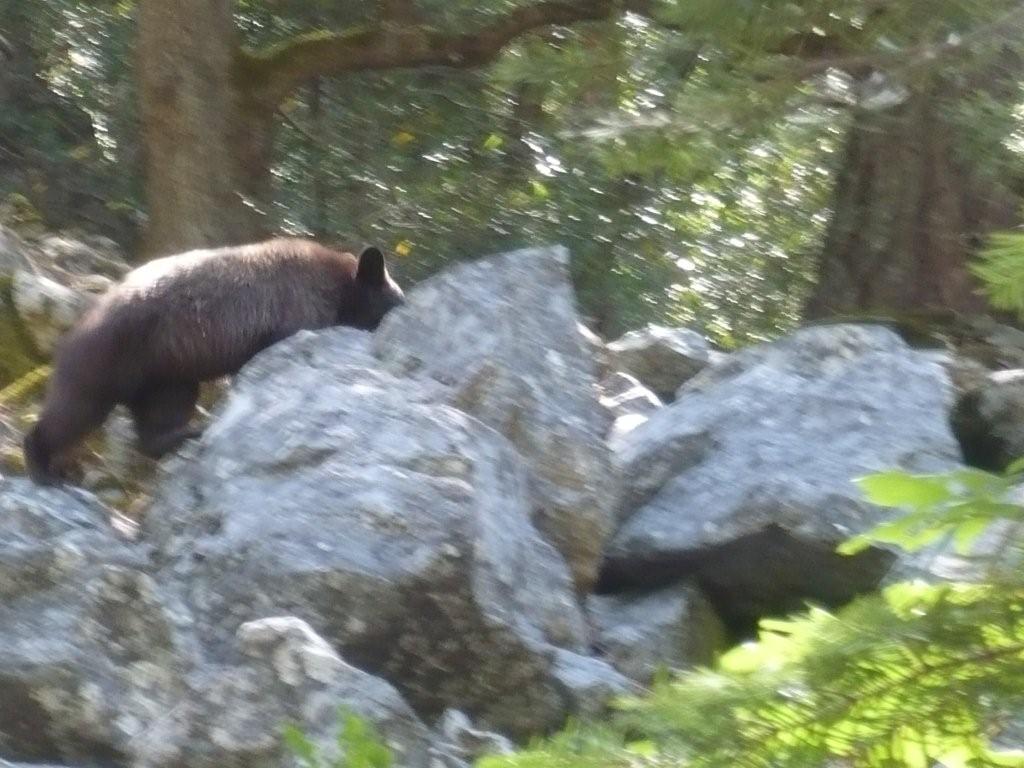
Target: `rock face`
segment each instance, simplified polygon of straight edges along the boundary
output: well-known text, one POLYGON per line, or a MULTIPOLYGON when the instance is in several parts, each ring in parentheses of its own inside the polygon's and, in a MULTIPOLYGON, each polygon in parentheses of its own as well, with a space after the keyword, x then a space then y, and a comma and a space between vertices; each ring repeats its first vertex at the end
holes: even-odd
POLYGON ((913 350, 887 329, 856 326, 833 326, 802 330, 778 342, 738 352, 682 387, 678 400, 614 444, 628 483, 621 515, 624 522, 611 544, 602 580, 603 590, 653 586, 682 577, 695 577, 708 594, 741 620, 796 607, 808 596, 834 604, 878 583, 890 559, 876 550, 852 559, 833 555, 834 545, 853 533, 864 531, 893 513, 864 503, 851 479, 870 472, 899 467, 914 471, 940 471, 956 465, 961 455, 948 423, 953 391, 945 371, 931 358, 913 350))
POLYGON ((440 384, 398 379, 378 370, 360 367, 365 341, 357 331, 336 330, 320 334, 303 333, 266 351, 245 368, 226 403, 189 458, 175 463, 149 514, 145 536, 157 546, 161 578, 187 585, 183 600, 195 611, 202 640, 215 656, 227 655, 234 632, 244 622, 269 615, 302 615, 352 662, 395 683, 419 710, 430 715, 456 705, 490 725, 520 733, 558 724, 569 706, 552 672, 555 645, 578 650, 584 643, 584 625, 565 563, 529 523, 530 496, 525 467, 507 440, 472 417, 437 402, 440 384))
POLYGON ((316 745, 327 764, 340 757, 337 742, 340 709, 358 715, 373 726, 391 752, 397 765, 406 768, 425 768, 429 763, 430 733, 397 691, 389 684, 349 665, 306 623, 294 617, 277 617, 242 624, 237 633, 237 647, 242 657, 237 665, 204 670, 196 685, 198 696, 191 736, 181 752, 185 763, 191 766, 281 766, 285 757, 279 733, 283 723, 295 723, 316 745))
POLYGON ((468 716, 457 710, 447 710, 440 719, 436 727, 437 735, 434 745, 432 755, 440 764, 449 768, 467 768, 475 763, 476 759, 489 755, 501 755, 510 754, 515 750, 512 742, 500 734, 481 730, 475 727, 468 716))
POLYGON ((11 274, 16 270, 30 268, 29 247, 25 241, 10 229, 0 226, 0 274, 11 274))
POLYGON ((608 438, 614 440, 645 422, 653 412, 661 408, 663 404, 655 394, 645 387, 632 375, 621 372, 614 372, 601 381, 599 388, 601 405, 606 408, 614 419, 608 438))
POLYGON ((3 480, 0 489, 0 526, 5 531, 0 544, 0 707, 0 754, 28 762, 73 762, 123 764, 147 742, 140 726, 172 711, 176 700, 186 695, 180 655, 187 653, 176 625, 176 616, 162 599, 158 586, 142 572, 145 560, 111 534, 102 509, 73 494, 38 489, 26 480, 3 480))
POLYGON ((40 365, 53 350, 57 339, 73 324, 99 293, 109 286, 111 278, 97 273, 116 276, 127 270, 128 266, 113 243, 102 238, 92 238, 90 243, 62 236, 50 235, 27 241, 6 228, 0 227, 0 386, 13 382, 40 365))
POLYGON ((114 242, 102 237, 74 238, 62 235, 47 235, 28 242, 0 227, 0 274, 12 276, 12 299, 19 315, 41 351, 51 353, 57 338, 70 328, 95 297, 128 271, 129 265, 114 242))
POLYGON ((26 480, 7 480, 0 485, 0 523, 5 531, 0 554, 0 753, 16 761, 157 768, 280 767, 288 763, 279 732, 285 722, 296 722, 313 740, 329 748, 336 743, 339 705, 360 715, 375 726, 395 755, 397 766, 427 768, 430 733, 391 685, 345 663, 306 623, 294 618, 269 618, 241 625, 222 659, 209 663, 195 632, 194 615, 169 587, 146 572, 150 566, 142 548, 128 545, 112 535, 103 511, 85 495, 38 489, 26 480))
POLYGON ((583 340, 585 347, 594 363, 597 376, 603 379, 609 372, 610 361, 606 345, 603 339, 581 322, 577 322, 577 329, 583 340))
POLYGON ((706 339, 696 332, 686 328, 669 328, 653 325, 649 325, 642 329, 632 331, 606 346, 614 369, 631 373, 661 398, 671 400, 679 387, 709 365, 712 351, 706 339))
POLYGON ((642 690, 605 661, 597 658, 560 649, 555 655, 554 672, 563 692, 571 703, 570 709, 576 715, 586 717, 596 717, 606 713, 609 703, 616 698, 629 694, 639 694, 642 690))
POLYGON ((12 299, 18 314, 39 350, 48 354, 52 352, 58 339, 71 328, 92 301, 89 295, 73 290, 58 282, 47 277, 23 270, 14 273, 12 284, 12 299))
POLYGON ((610 531, 617 483, 603 438, 609 421, 596 400, 594 367, 581 334, 568 272, 568 252, 562 247, 518 251, 460 265, 421 284, 409 295, 407 305, 390 314, 374 337, 374 350, 391 372, 437 380, 453 388, 450 403, 508 437, 531 469, 531 496, 535 523, 569 562, 578 589, 585 593, 595 580, 602 547, 610 531))
POLYGON ((33 246, 40 253, 44 263, 64 272, 76 275, 98 275, 117 280, 131 268, 117 244, 112 240, 101 236, 87 235, 48 234, 41 237, 33 242, 33 246))
POLYGON ((595 646, 619 671, 640 684, 648 684, 659 668, 682 669, 702 664, 710 664, 716 651, 723 647, 725 635, 720 620, 698 589, 686 584, 672 586, 649 593, 592 596, 587 603, 588 614, 596 629, 595 646))

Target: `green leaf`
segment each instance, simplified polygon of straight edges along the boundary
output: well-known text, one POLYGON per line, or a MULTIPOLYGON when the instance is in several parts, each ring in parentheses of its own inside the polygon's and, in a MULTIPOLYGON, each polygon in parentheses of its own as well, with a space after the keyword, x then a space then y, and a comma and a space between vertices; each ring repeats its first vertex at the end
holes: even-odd
POLYGON ((975 518, 967 520, 955 528, 953 536, 953 540, 955 551, 960 555, 968 555, 977 540, 990 526, 992 521, 986 518, 975 518))
POLYGON ((657 744, 652 740, 643 740, 630 742, 625 746, 626 751, 643 757, 650 758, 656 757, 659 752, 657 744))
POLYGON ((853 556, 864 552, 875 544, 875 540, 868 535, 862 534, 853 537, 839 544, 836 549, 837 554, 847 556, 853 556))
POLYGON ((490 134, 484 142, 483 147, 485 150, 492 151, 499 149, 504 143, 504 138, 497 134, 490 134))
POLYGON ((320 768, 321 764, 317 755, 316 746, 296 724, 286 724, 283 729, 283 738, 286 745, 302 762, 306 768, 320 768))
POLYGON ((339 718, 343 723, 338 736, 338 744, 344 755, 344 765, 348 768, 390 768, 393 757, 389 748, 381 742, 373 726, 360 716, 342 707, 339 711, 339 718))
POLYGON ((855 481, 862 489, 868 501, 879 506, 913 508, 938 505, 952 497, 947 477, 927 475, 915 476, 899 470, 862 477, 855 481))

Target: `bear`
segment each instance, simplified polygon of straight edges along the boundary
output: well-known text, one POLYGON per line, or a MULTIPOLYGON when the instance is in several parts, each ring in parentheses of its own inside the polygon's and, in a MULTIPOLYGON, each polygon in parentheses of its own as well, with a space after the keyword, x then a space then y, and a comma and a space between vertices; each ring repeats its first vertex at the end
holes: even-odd
POLYGON ((190 251, 153 260, 131 271, 97 301, 59 343, 40 417, 22 443, 28 475, 40 485, 60 485, 65 479, 66 454, 89 433, 101 426, 116 405, 126 405, 132 416, 140 452, 156 459, 201 433, 190 426, 202 382, 234 374, 258 352, 300 330, 342 325, 374 331, 388 311, 404 302, 404 294, 388 272, 381 249, 367 246, 358 257, 299 238, 279 238, 258 243, 190 251))

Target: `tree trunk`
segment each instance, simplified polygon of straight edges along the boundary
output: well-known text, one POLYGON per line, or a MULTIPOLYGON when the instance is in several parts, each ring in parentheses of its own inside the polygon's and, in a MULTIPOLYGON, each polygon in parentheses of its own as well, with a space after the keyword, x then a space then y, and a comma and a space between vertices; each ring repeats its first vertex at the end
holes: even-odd
POLYGON ((929 312, 933 310, 980 311, 986 306, 967 267, 983 234, 1014 224, 1016 219, 1015 197, 994 179, 980 179, 960 150, 962 138, 947 116, 951 113, 950 85, 935 81, 931 87, 916 93, 894 110, 857 113, 848 134, 841 168, 836 179, 832 215, 819 261, 817 286, 804 311, 808 319, 844 314, 929 312))
POLYGON ((85 162, 75 155, 83 149, 97 150, 91 117, 70 98, 59 95, 50 89, 41 74, 40 56, 35 46, 40 44, 33 32, 33 21, 39 11, 21 0, 0 0, 0 102, 4 107, 4 114, 0 116, 0 176, 6 181, 21 177, 20 187, 41 214, 46 225, 55 229, 85 222, 97 227, 112 223, 96 215, 97 199, 82 176, 86 173, 85 162))
POLYGON ((232 19, 233 0, 140 0, 138 63, 143 138, 146 148, 146 187, 149 215, 145 247, 146 255, 157 255, 187 248, 243 242, 259 236, 271 227, 265 212, 269 203, 271 147, 277 106, 300 86, 320 77, 356 72, 425 67, 472 68, 491 63, 513 39, 546 27, 607 19, 630 8, 649 13, 649 0, 580 0, 571 3, 547 0, 514 8, 472 31, 456 29, 443 32, 420 22, 409 0, 390 0, 380 6, 382 16, 374 24, 330 34, 302 34, 261 51, 241 51, 232 19))
POLYGON ((264 230, 273 110, 251 102, 242 86, 235 29, 232 18, 232 0, 142 0, 139 19, 138 62, 143 132, 146 149, 146 177, 149 218, 145 248, 147 255, 160 255, 189 248, 239 243, 257 238, 264 230))

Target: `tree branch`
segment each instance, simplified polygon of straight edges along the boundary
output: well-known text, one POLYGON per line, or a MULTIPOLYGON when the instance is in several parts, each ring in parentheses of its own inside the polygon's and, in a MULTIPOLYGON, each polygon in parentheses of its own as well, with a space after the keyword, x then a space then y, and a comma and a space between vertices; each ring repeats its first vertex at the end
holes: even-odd
POLYGON ((632 5, 647 7, 651 0, 628 0, 624 2, 609 0, 545 0, 532 5, 516 9, 487 25, 466 33, 445 32, 420 25, 406 25, 395 19, 373 28, 341 33, 317 33, 297 36, 278 46, 259 52, 240 53, 239 71, 241 84, 256 101, 273 108, 298 86, 315 77, 341 74, 348 72, 435 66, 466 68, 481 66, 494 60, 506 45, 522 35, 545 27, 606 19, 632 5))
POLYGON ((804 60, 796 66, 794 73, 802 79, 834 69, 855 73, 896 66, 905 69, 932 62, 954 54, 969 53, 972 45, 981 42, 991 43, 1000 39, 1010 39, 1019 34, 1024 23, 1024 2, 1020 2, 998 17, 967 32, 957 38, 951 38, 941 43, 927 43, 892 51, 845 54, 841 53, 832 57, 825 55, 804 60))

